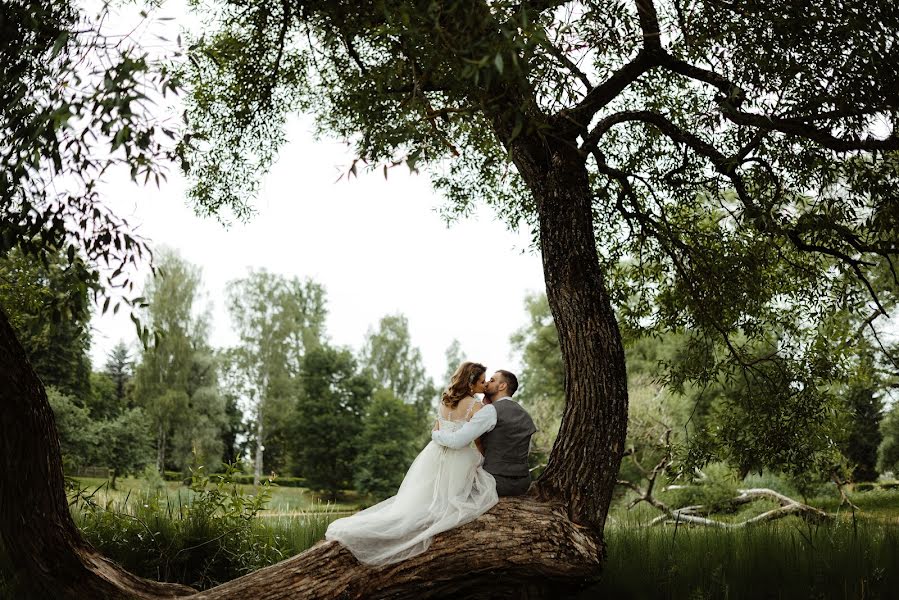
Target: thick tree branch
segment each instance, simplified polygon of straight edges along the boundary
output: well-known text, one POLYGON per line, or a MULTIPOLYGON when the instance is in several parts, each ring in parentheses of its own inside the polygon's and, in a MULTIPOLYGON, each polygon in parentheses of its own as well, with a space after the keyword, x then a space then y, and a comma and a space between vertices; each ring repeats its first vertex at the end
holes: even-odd
POLYGON ((387 598, 395 599, 443 598, 452 596, 470 598, 502 598, 521 597, 523 589, 559 585, 592 577, 597 573, 604 550, 587 528, 579 527, 568 520, 563 505, 537 503, 530 497, 501 498, 499 504, 474 522, 438 535, 427 552, 399 563, 376 567, 362 565, 345 549, 335 542, 323 541, 301 554, 193 596, 197 600, 244 600, 248 598, 287 599, 364 599, 387 598), (460 556, 477 557, 473 560, 456 560, 460 556))
POLYGON ((643 35, 643 41, 644 47, 648 50, 661 50, 660 29, 656 10, 653 0, 635 0, 636 7, 641 28, 643 35))
POLYGON ((573 135, 586 130, 594 115, 611 102, 629 85, 635 81, 642 75, 659 64, 658 53, 641 49, 633 59, 618 70, 603 83, 593 88, 591 92, 575 107, 571 109, 562 109, 554 119, 564 134, 573 135))
MULTIPOLYGON (((683 76, 712 85, 722 93, 716 100, 724 117, 736 124, 755 127, 765 131, 775 131, 800 137, 814 142, 823 147, 840 152, 864 150, 899 150, 899 136, 894 134, 884 139, 880 139, 870 136, 863 138, 839 138, 825 130, 809 125, 807 121, 844 116, 844 113, 825 113, 800 117, 781 117, 740 111, 740 106, 746 101, 746 92, 742 88, 723 76, 675 58, 666 53, 659 56, 659 64, 683 76)), ((872 111, 864 114, 873 114, 877 111, 872 111)), ((857 110, 852 115, 858 115, 857 110)))

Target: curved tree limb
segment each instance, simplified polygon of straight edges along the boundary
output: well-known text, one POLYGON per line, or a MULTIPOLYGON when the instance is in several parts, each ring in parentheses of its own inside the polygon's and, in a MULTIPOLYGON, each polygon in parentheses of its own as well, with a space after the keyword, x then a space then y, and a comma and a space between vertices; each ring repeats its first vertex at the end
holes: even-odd
POLYGON ((605 550, 587 528, 577 526, 568 519, 563 505, 540 503, 528 496, 501 498, 499 504, 475 521, 437 536, 428 552, 399 563, 378 567, 362 565, 344 548, 335 542, 323 541, 301 554, 194 596, 198 600, 243 600, 260 597, 272 600, 302 597, 307 600, 388 598, 401 599, 436 598, 454 596, 470 598, 494 598, 519 597, 525 592, 596 577, 605 550))

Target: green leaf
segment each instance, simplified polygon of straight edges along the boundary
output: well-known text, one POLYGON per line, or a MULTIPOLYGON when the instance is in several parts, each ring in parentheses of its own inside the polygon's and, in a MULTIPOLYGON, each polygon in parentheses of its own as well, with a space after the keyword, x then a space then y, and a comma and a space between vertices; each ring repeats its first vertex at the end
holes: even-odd
POLYGON ((498 72, 502 75, 504 68, 504 63, 502 55, 499 53, 497 53, 494 59, 494 64, 498 72))

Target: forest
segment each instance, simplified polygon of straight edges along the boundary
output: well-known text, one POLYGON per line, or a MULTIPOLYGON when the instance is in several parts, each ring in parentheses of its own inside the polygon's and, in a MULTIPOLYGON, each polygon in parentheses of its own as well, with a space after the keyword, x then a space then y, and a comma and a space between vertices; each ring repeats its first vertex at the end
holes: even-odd
MULTIPOLYGON (((0 595, 31 598, 339 598, 773 597, 880 598, 899 590, 899 418, 896 326, 899 190, 899 7, 893 2, 668 0, 584 1, 188 2, 178 38, 159 44, 106 30, 117 8, 104 2, 0 0, 0 595), (398 167, 428 179, 451 223, 489 206, 507 228, 527 232, 542 263, 546 292, 512 299, 528 316, 508 342, 521 363, 519 401, 537 423, 529 459, 532 486, 524 496, 505 497, 476 520, 437 535, 430 550, 390 568, 363 565, 338 543, 323 539, 329 523, 391 496, 429 437, 440 395, 466 350, 455 342, 446 349, 446 373, 427 373, 405 314, 385 314, 353 348, 332 343, 327 330, 328 290, 314 280, 255 267, 234 274, 222 298, 237 343, 213 347, 202 271, 173 248, 156 246, 104 198, 103 183, 113 172, 161 189, 173 168, 189 182, 184 200, 199 215, 227 224, 251 219, 295 113, 313 117, 318 135, 343 141, 355 156, 344 177, 389 177, 398 167), (92 316, 126 311, 135 328, 99 365, 90 360, 92 316), (176 108, 175 120, 158 112, 168 102, 176 108)), ((154 21, 158 3, 136 3, 140 22, 154 21)))

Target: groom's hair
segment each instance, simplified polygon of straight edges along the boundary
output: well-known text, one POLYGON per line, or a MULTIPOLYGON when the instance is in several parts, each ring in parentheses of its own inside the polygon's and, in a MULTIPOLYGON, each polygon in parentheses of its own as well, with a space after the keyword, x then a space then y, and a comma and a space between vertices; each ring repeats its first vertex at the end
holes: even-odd
POLYGON ((508 371, 504 370, 500 370, 496 372, 498 372, 503 378, 507 385, 508 393, 510 397, 514 395, 518 388, 519 384, 516 376, 512 373, 508 371))

